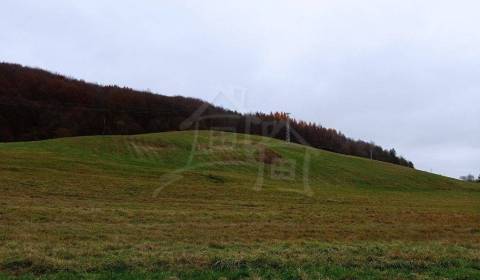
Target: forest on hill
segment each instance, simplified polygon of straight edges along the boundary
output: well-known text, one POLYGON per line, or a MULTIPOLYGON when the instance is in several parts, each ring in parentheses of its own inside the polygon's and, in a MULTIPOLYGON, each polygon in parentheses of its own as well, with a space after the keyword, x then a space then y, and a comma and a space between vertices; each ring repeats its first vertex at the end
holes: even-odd
MULTIPOLYGON (((41 140, 62 137, 92 135, 134 134, 194 129, 211 129, 267 136, 285 140, 287 117, 286 113, 259 113, 243 114, 216 106, 197 99, 178 96, 167 96, 115 86, 103 86, 16 64, 0 63, 0 142, 41 140)), ((318 124, 289 118, 292 134, 291 141, 338 153, 374 159, 413 168, 413 163, 398 155, 394 149, 385 149, 373 143, 351 139, 335 129, 326 128, 318 124)))

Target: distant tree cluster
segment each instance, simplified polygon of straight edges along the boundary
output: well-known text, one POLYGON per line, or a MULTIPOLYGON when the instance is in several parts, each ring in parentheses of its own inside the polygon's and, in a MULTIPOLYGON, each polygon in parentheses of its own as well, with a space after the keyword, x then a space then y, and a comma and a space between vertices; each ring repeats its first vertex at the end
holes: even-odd
MULTIPOLYGON (((122 134, 134 134, 169 131, 195 128, 225 130, 267 136, 281 139, 285 139, 287 115, 283 113, 269 113, 242 114, 215 106, 198 99, 176 96, 172 97, 113 86, 103 86, 69 78, 42 70, 25 67, 16 64, 0 63, 0 141, 24 141, 83 135, 122 134)), ((304 144, 300 138, 312 146, 334 152, 373 159, 414 168, 413 163, 398 155, 394 149, 386 150, 375 144, 349 138, 334 129, 325 128, 317 124, 289 119, 292 129, 296 135, 292 141, 304 144)))
POLYGON ((477 179, 474 175, 470 174, 469 175, 463 176, 460 177, 461 180, 468 182, 475 182, 480 183, 480 175, 478 175, 477 179))

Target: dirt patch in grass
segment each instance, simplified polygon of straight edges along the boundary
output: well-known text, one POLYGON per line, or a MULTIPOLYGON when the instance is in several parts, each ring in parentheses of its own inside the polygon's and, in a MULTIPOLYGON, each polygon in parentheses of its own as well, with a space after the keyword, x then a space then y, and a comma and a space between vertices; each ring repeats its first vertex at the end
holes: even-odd
POLYGON ((280 161, 282 158, 282 156, 280 154, 269 148, 264 146, 261 146, 257 154, 256 159, 257 161, 262 162, 266 164, 273 164, 280 161))
POLYGON ((217 184, 224 184, 225 182, 225 178, 221 176, 211 174, 208 174, 204 175, 209 181, 214 183, 217 184))

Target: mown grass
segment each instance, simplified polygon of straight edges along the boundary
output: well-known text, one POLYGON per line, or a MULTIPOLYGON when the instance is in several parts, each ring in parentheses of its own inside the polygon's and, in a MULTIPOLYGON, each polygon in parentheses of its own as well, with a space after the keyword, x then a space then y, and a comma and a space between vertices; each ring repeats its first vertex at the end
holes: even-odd
POLYGON ((84 278, 88 279, 135 278, 167 279, 173 277, 184 279, 243 279, 313 279, 324 278, 365 279, 480 278, 480 189, 476 185, 384 163, 340 155, 266 138, 236 134, 201 131, 196 132, 178 132, 133 136, 78 137, 37 142, 0 144, 0 270, 5 277, 43 277, 55 279, 84 278))

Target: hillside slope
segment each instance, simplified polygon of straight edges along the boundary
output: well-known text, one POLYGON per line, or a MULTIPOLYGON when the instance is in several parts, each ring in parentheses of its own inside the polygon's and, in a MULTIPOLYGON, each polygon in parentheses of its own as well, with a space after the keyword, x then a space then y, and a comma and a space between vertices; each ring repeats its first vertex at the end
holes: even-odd
MULTIPOLYGON (((264 113, 243 114, 219 107, 198 99, 175 96, 168 96, 114 86, 103 86, 71 78, 41 70, 8 63, 0 63, 0 142, 41 140, 62 137, 96 135, 123 135, 195 129, 215 129, 273 137, 279 139, 285 139, 286 115, 281 113, 262 114, 264 113)), ((349 138, 334 129, 327 129, 317 124, 289 119, 293 131, 292 140, 319 148, 339 153, 369 158, 410 167, 414 167, 413 163, 398 155, 394 149, 385 149, 375 144, 349 138)))
POLYGON ((220 277, 260 276, 268 278, 286 274, 294 278, 303 272, 312 277, 385 277, 408 276, 410 271, 431 276, 478 276, 480 256, 480 189, 475 185, 386 163, 342 155, 264 137, 206 131, 186 131, 130 136, 101 136, 66 138, 43 141, 0 144, 0 271, 7 273, 35 272, 45 274, 63 271, 83 272, 122 271, 168 271, 167 276, 192 271, 186 277, 216 279, 220 277), (209 268, 208 277, 201 273, 209 268))

